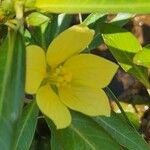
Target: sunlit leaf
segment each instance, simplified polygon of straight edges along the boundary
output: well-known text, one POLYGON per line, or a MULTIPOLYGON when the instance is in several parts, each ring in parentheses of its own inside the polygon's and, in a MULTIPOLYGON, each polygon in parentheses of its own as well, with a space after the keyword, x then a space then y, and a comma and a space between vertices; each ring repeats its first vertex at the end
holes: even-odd
POLYGON ((133 62, 133 58, 136 53, 142 50, 142 48, 140 44, 134 36, 130 32, 126 30, 110 24, 104 24, 103 29, 102 27, 103 37, 104 41, 113 55, 121 66, 126 72, 130 73, 139 80, 148 88, 150 87, 149 81, 148 78, 148 73, 146 68, 139 66, 135 65, 133 62))
POLYGON ((98 20, 106 15, 107 14, 97 13, 91 13, 83 22, 83 24, 86 24, 87 26, 91 24, 96 22, 98 20))
POLYGON ((31 9, 34 5, 36 0, 25 0, 25 7, 29 7, 30 8, 31 6, 31 9))
POLYGON ((129 22, 129 20, 135 16, 134 14, 126 13, 118 13, 115 18, 113 18, 110 22, 115 25, 120 26, 122 26, 129 22))
POLYGON ((28 25, 34 26, 38 26, 44 23, 49 21, 50 20, 49 17, 46 16, 42 14, 37 12, 34 12, 30 14, 26 17, 26 21, 28 25))
POLYGON ((145 67, 150 68, 150 45, 147 45, 147 46, 143 48, 143 50, 139 52, 135 55, 133 60, 135 64, 140 65, 145 67))
POLYGON ((103 12, 101 13, 108 12, 114 13, 119 12, 131 12, 145 13, 149 13, 150 6, 150 2, 147 0, 125 0, 119 1, 121 0, 116 0, 115 2, 111 0, 85 0, 87 1, 81 0, 74 0, 76 1, 68 0, 36 0, 36 7, 52 12, 56 12, 59 13, 63 12, 70 13, 76 13, 83 12, 81 13, 98 12, 103 12))

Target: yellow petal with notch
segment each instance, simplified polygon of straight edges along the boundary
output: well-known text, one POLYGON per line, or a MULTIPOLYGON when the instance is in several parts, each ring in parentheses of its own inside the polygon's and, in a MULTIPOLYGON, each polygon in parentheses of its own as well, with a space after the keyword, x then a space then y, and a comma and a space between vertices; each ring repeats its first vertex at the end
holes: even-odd
POLYGON ((25 91, 30 94, 35 94, 40 85, 42 80, 43 80, 45 75, 46 75, 46 69, 45 54, 43 49, 38 46, 34 45, 31 45, 26 48, 26 80, 25 91))
POLYGON ((81 55, 77 55, 69 59, 65 62, 64 67, 67 70, 72 73, 72 84, 77 85, 82 85, 100 88, 104 88, 105 87, 109 84, 112 79, 118 68, 118 66, 110 61, 92 54, 79 54, 81 55))
POLYGON ((72 87, 60 88, 59 89, 59 95, 62 102, 67 106, 72 109, 80 112, 90 116, 96 116, 101 115, 110 116, 110 107, 108 99, 106 95, 103 90, 96 89, 87 87, 79 86, 70 86, 72 87))
POLYGON ((52 89, 49 85, 47 85, 40 87, 40 88, 37 93, 36 96, 37 103, 41 111, 49 118, 54 122, 58 130, 59 129, 64 128, 70 125, 71 121, 71 116, 69 111, 65 105, 60 101, 58 96, 57 95, 52 89))
POLYGON ((77 25, 73 26, 63 32, 56 37, 49 46, 47 53, 47 61, 51 68, 55 68, 58 65, 63 62, 68 58, 73 55, 78 53, 85 49, 90 43, 92 40, 94 35, 94 31, 90 29, 86 26, 80 25, 77 25))

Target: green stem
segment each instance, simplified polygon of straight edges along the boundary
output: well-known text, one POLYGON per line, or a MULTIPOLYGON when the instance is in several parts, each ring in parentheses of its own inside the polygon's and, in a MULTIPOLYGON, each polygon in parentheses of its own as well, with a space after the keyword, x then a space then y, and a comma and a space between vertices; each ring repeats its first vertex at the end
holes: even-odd
POLYGON ((82 19, 82 15, 83 14, 79 13, 79 20, 81 25, 83 21, 82 19))
POLYGON ((23 1, 19 0, 16 0, 15 3, 15 4, 16 17, 19 21, 20 20, 23 18, 23 1))
POLYGON ((110 89, 109 87, 104 88, 106 89, 106 91, 109 95, 116 103, 122 114, 129 125, 135 129, 135 127, 133 125, 130 121, 122 107, 119 102, 117 98, 114 94, 110 89))
POLYGON ((17 23, 17 27, 21 34, 22 33, 24 32, 24 17, 23 19, 24 11, 24 1, 22 0, 16 0, 14 6, 16 14, 17 23))
POLYGON ((147 89, 147 91, 150 97, 150 89, 147 89))
POLYGON ((7 22, 4 24, 14 30, 18 30, 17 29, 16 25, 15 25, 11 23, 7 22))

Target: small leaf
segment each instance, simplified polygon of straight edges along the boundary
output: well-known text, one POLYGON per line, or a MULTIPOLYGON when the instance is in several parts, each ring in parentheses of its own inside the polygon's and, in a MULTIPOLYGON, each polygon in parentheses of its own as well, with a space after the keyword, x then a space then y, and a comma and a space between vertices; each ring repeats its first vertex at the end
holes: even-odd
POLYGON ((119 144, 114 140, 105 132, 101 126, 100 126, 94 121, 89 117, 86 116, 79 113, 73 112, 72 114, 72 118, 73 118, 71 126, 65 129, 60 130, 56 130, 48 120, 48 124, 52 132, 51 146, 52 150, 63 150, 61 149, 70 150, 98 150, 102 149, 107 150, 112 150, 112 148, 116 150, 120 150, 121 148, 119 144))
POLYGON ((48 47, 52 40, 60 33, 69 27, 71 23, 73 15, 59 14, 60 15, 53 14, 51 17, 51 21, 47 23, 45 23, 40 26, 34 26, 31 31, 30 29, 31 39, 30 44, 33 44, 38 45, 44 49, 47 50, 48 47))
POLYGON ((147 88, 150 88, 150 86, 148 78, 148 73, 146 68, 139 66, 135 65, 133 62, 133 58, 135 54, 141 50, 142 50, 142 48, 140 44, 137 40, 130 32, 126 30, 110 24, 104 24, 102 29, 104 42, 105 42, 111 52, 123 69, 127 72, 131 74, 144 84, 147 88))
POLYGON ((135 64, 140 65, 145 67, 150 68, 150 45, 147 45, 149 46, 144 47, 142 51, 139 52, 135 55, 133 60, 135 64))
POLYGON ((31 145, 35 130, 37 122, 38 113, 38 109, 35 99, 33 102, 27 105, 24 109, 21 117, 19 121, 17 127, 18 125, 17 133, 15 139, 14 146, 14 150, 28 150, 30 146, 31 145))
POLYGON ((38 26, 44 23, 49 21, 50 20, 49 17, 46 16, 42 14, 37 12, 34 12, 30 14, 26 17, 26 21, 28 25, 34 26, 38 26))
POLYGON ((91 13, 83 22, 83 24, 87 25, 87 26, 93 23, 106 15, 107 14, 97 13, 91 13))
POLYGON ((118 13, 116 17, 111 20, 110 23, 114 24, 115 25, 120 26, 120 27, 125 25, 125 24, 129 22, 129 20, 135 16, 134 14, 124 13, 118 13))

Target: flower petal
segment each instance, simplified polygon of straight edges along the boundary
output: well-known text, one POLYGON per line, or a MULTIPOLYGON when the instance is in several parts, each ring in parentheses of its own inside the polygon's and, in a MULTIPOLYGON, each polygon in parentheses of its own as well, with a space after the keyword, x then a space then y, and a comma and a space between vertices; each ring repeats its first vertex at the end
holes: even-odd
POLYGON ((58 96, 57 95, 52 89, 49 85, 47 85, 40 87, 40 88, 37 93, 36 97, 37 101, 37 103, 41 111, 54 122, 57 128, 57 129, 64 128, 70 125, 71 121, 71 116, 69 111, 65 105, 60 102, 62 101, 60 101, 58 96))
POLYGON ((35 45, 31 45, 26 48, 26 82, 25 89, 27 93, 31 94, 35 94, 40 85, 42 80, 43 80, 46 73, 46 69, 45 54, 43 49, 35 45))
POLYGON ((59 95, 61 100, 65 105, 74 110, 84 113, 84 114, 92 116, 103 115, 109 116, 110 114, 110 108, 108 99, 106 95, 102 89, 99 90, 97 89, 87 87, 77 86, 71 86, 73 87, 60 88, 59 91, 59 95))
POLYGON ((68 58, 74 54, 78 53, 85 49, 89 44, 93 38, 94 34, 94 31, 90 29, 86 26, 80 25, 76 25, 74 26, 73 26, 63 32, 54 39, 50 45, 47 52, 47 61, 50 66, 50 67, 54 68, 58 65, 63 62, 68 58))
POLYGON ((117 70, 118 66, 110 61, 107 60, 101 57, 95 56, 97 55, 87 54, 82 54, 72 57, 65 62, 64 67, 67 70, 72 73, 72 84, 82 85, 95 87, 99 88, 100 87, 102 88, 107 86, 109 84, 117 70))

